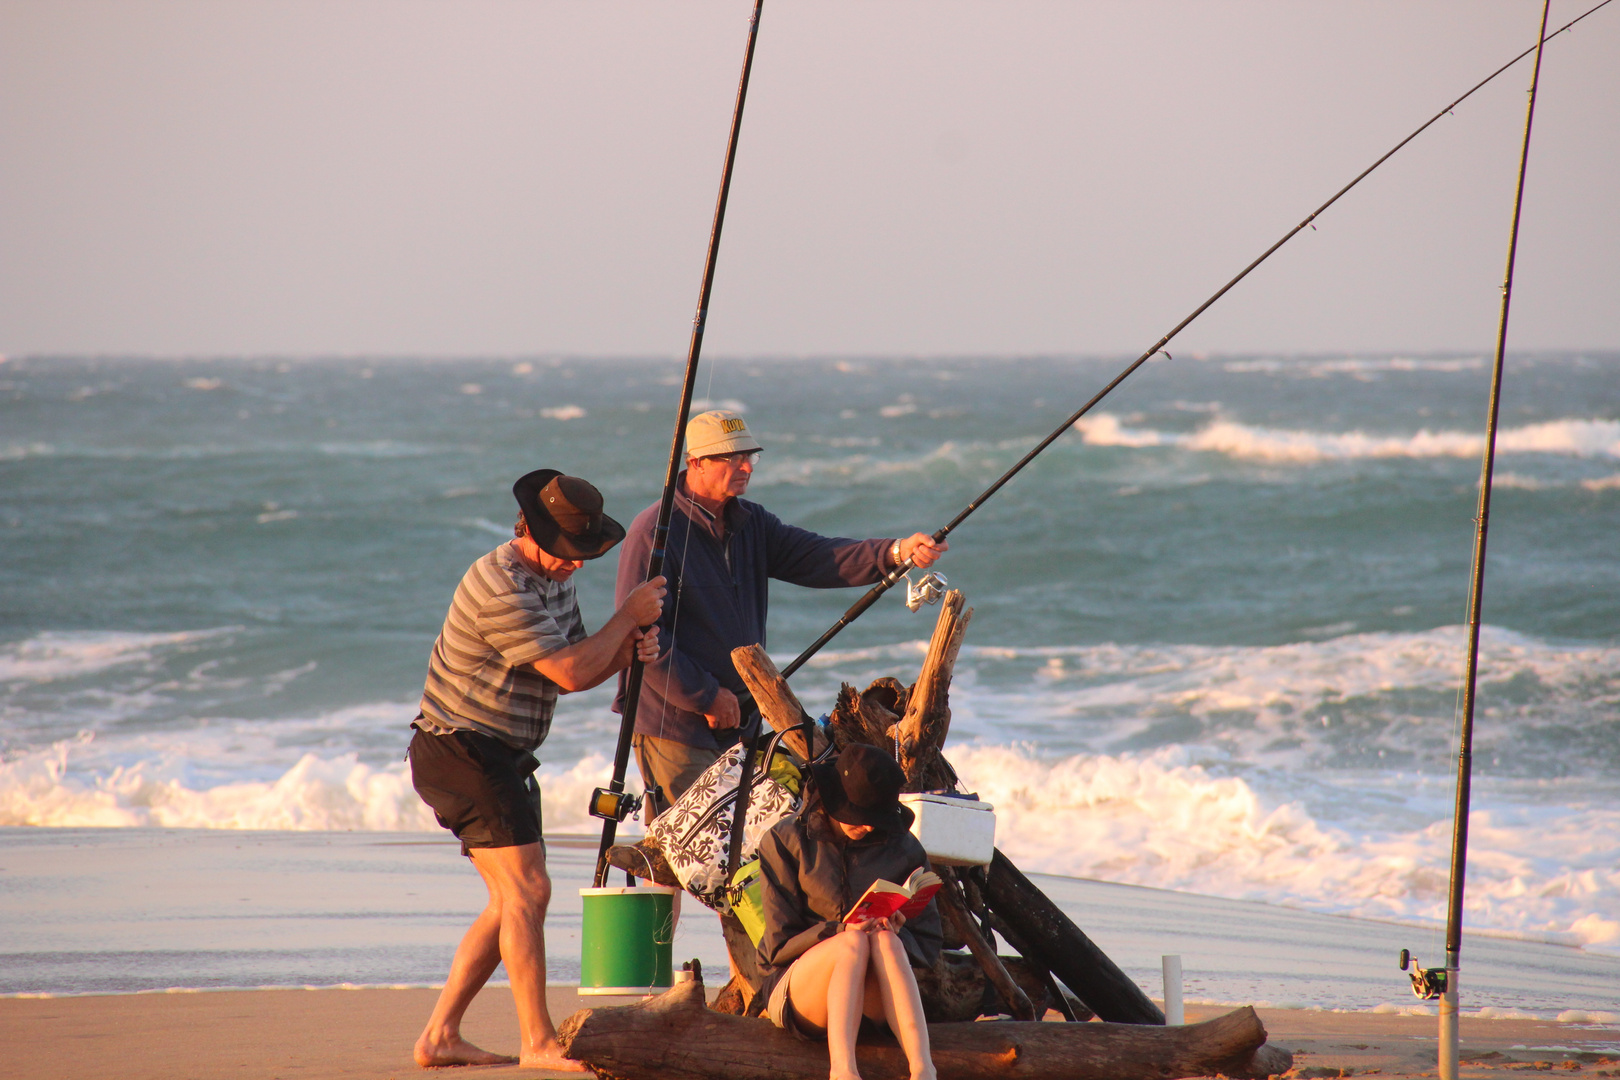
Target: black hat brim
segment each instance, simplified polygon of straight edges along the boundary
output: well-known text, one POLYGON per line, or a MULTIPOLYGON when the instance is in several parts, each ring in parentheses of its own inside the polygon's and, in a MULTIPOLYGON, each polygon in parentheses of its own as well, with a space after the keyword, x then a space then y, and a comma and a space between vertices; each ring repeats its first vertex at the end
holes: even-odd
POLYGON ((565 533, 545 509, 539 499, 540 491, 557 476, 563 475, 560 470, 539 469, 522 476, 513 486, 513 493, 519 505, 532 539, 546 552, 557 558, 572 560, 591 560, 600 557, 624 539, 626 531, 622 525, 604 513, 601 518, 601 526, 596 536, 581 538, 565 533))
POLYGON ((857 805, 848 799, 834 762, 812 763, 810 769, 820 795, 823 807, 829 816, 845 824, 869 826, 876 829, 891 831, 907 831, 915 819, 914 813, 902 803, 896 803, 892 809, 870 809, 857 805))

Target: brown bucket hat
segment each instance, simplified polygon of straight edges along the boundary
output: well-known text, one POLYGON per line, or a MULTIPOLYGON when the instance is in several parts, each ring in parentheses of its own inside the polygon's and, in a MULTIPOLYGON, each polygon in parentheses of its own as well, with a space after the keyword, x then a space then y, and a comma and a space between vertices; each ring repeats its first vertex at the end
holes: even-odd
POLYGON ((559 470, 541 469, 527 474, 514 483, 513 490, 532 538, 546 552, 560 559, 587 560, 599 558, 624 538, 625 528, 603 513, 603 497, 594 486, 580 478, 564 475, 559 470))

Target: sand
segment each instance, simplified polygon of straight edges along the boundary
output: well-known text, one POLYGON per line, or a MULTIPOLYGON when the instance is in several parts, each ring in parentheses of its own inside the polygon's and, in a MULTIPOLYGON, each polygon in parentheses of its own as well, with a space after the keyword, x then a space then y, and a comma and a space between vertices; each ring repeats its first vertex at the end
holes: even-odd
MULTIPOLYGON (((410 1049, 436 995, 433 990, 247 990, 243 991, 0 999, 0 1077, 45 1080, 115 1077, 121 1080, 230 1080, 353 1078, 367 1080, 428 1075, 412 1063, 410 1049)), ((1260 1012, 1273 1042, 1295 1051, 1297 1076, 1379 1075, 1384 1078, 1435 1075, 1436 1020, 1425 1017, 1262 1008, 1260 1012)), ((1464 1077, 1501 1077, 1542 1071, 1589 1076, 1620 1076, 1620 1031, 1544 1021, 1463 1018, 1464 1077)), ((473 1041, 497 1052, 516 1053, 516 1017, 509 992, 493 987, 475 1000, 463 1030, 473 1041)), ((552 1014, 560 1019, 580 1007, 626 1002, 622 999, 582 999, 570 988, 551 989, 552 1014)), ((541 1077, 555 1074, 512 1066, 438 1072, 433 1075, 541 1077)), ((1187 1008, 1189 1022, 1216 1015, 1221 1009, 1199 1005, 1187 1008)))

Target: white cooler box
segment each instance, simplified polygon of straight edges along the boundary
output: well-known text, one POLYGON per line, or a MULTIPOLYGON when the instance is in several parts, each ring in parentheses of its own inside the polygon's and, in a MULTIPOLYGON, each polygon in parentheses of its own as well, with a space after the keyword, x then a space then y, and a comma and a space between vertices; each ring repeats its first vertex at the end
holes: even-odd
POLYGON ((992 805, 975 799, 925 793, 902 793, 898 799, 916 815, 910 830, 921 842, 932 863, 951 866, 988 865, 992 860, 995 841, 995 818, 992 805))

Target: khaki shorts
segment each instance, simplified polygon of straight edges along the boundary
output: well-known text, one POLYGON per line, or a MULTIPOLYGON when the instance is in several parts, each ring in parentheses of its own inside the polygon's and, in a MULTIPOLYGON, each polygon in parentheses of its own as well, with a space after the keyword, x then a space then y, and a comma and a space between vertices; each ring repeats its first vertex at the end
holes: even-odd
POLYGON ((811 1024, 795 1011, 789 995, 789 985, 792 966, 790 966, 774 987, 767 1003, 766 1015, 774 1025, 788 1031, 800 1039, 806 1041, 824 1040, 827 1034, 826 1029, 811 1024))
POLYGON ((673 740, 637 734, 633 738, 633 745, 644 788, 649 791, 656 787, 662 788, 662 802, 655 811, 649 804, 649 819, 676 802, 721 755, 718 749, 695 747, 673 740))
MULTIPOLYGON (((795 1009, 788 993, 792 964, 773 987, 764 1013, 776 1026, 788 1031, 801 1040, 809 1042, 824 1041, 827 1037, 826 1029, 810 1023, 795 1009)), ((858 1032, 867 1036, 889 1031, 887 1024, 862 1015, 858 1032)))

